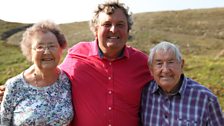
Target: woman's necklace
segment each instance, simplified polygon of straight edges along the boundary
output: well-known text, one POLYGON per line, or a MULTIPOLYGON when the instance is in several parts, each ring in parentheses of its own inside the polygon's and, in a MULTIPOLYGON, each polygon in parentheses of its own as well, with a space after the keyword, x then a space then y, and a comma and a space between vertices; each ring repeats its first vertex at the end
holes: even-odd
MULTIPOLYGON (((48 99, 48 97, 44 97, 43 98, 44 93, 46 96, 50 95, 43 89, 41 87, 40 89, 36 89, 38 94, 40 95, 37 95, 38 99, 40 100, 44 100, 48 99)), ((36 87, 39 87, 41 85, 38 86, 37 74, 35 72, 34 74, 34 83, 36 87)))
MULTIPOLYGON (((34 74, 34 83, 36 87, 39 87, 41 85, 38 86, 37 74, 35 72, 34 74)), ((59 74, 59 71, 57 71, 56 76, 60 75, 59 74)))
POLYGON ((38 86, 37 75, 38 74, 34 73, 34 83, 37 88, 38 86))

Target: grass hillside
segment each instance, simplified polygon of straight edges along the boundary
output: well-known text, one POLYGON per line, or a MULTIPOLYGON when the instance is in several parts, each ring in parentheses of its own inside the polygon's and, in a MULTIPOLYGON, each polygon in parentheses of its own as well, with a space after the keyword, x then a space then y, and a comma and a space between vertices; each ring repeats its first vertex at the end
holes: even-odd
POLYGON ((13 29, 17 27, 23 26, 25 25, 20 23, 16 23, 10 22, 11 23, 7 22, 6 22, 0 19, 0 35, 3 35, 1 34, 11 29, 13 29))
POLYGON ((1 25, 0 30, 0 39, 2 40, 6 40, 7 38, 15 33, 16 33, 21 30, 26 28, 27 27, 31 25, 29 24, 25 24, 12 22, 8 23, 10 22, 6 22, 2 20, 0 20, 0 27, 1 25))
MULTIPOLYGON (((213 91, 218 97, 224 111, 224 73, 224 17, 223 19, 224 12, 224 8, 216 8, 212 9, 207 9, 189 10, 179 11, 151 12, 135 14, 134 17, 134 26, 130 33, 131 36, 128 44, 141 50, 147 54, 150 47, 162 40, 170 41, 179 45, 185 59, 185 66, 184 70, 186 75, 191 78, 192 78, 201 83, 213 91)), ((0 42, 0 84, 2 84, 10 77, 14 76, 29 66, 25 59, 21 54, 19 49, 17 46, 21 39, 22 31, 11 36, 6 40, 0 42)), ((86 41, 93 40, 93 34, 89 31, 88 22, 75 22, 68 24, 61 24, 60 26, 67 38, 70 46, 71 46, 80 41, 86 41)), ((0 20, 0 34, 17 27, 22 26, 27 24, 12 23, 6 22, 0 20)))

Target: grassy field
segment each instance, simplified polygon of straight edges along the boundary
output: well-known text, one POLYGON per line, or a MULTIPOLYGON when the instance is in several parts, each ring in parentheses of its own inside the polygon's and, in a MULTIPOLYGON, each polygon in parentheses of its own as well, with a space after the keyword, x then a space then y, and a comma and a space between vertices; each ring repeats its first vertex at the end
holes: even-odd
POLYGON ((19 73, 25 69, 29 66, 28 62, 26 62, 26 60, 22 55, 19 48, 16 46, 9 45, 2 42, 0 42, 0 74, 0 84, 4 84, 5 81, 9 78, 13 76, 14 76, 19 73))
MULTIPOLYGON (((179 11, 158 12, 134 14, 134 26, 130 33, 131 37, 127 44, 139 49, 148 54, 149 48, 162 40, 170 41, 180 46, 182 52, 185 60, 185 65, 184 70, 186 75, 204 85, 213 91, 217 95, 223 110, 224 110, 224 62, 224 20, 223 16, 224 12, 224 8, 218 8, 214 9, 191 10, 179 11)), ((22 31, 11 36, 5 41, 0 41, 0 84, 4 84, 7 79, 21 72, 29 66, 29 64, 22 55, 17 45, 21 39, 22 31)), ((61 24, 60 27, 65 34, 69 43, 69 47, 80 41, 86 41, 93 40, 93 36, 88 27, 88 22, 76 22, 68 24, 61 24)), ((1 27, 5 28, 0 30, 0 34, 14 27, 18 27, 13 24, 0 21, 1 27)), ((16 24, 20 26, 24 24, 16 24)))

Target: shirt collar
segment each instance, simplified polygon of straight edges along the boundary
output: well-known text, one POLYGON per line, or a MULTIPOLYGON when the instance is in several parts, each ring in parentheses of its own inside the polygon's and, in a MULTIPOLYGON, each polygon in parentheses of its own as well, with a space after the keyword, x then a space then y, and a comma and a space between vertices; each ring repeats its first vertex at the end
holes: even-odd
POLYGON ((92 41, 91 45, 92 49, 89 51, 91 51, 89 55, 90 56, 100 56, 98 55, 99 53, 99 48, 96 40, 94 41, 92 41))
POLYGON ((187 85, 187 79, 184 75, 184 74, 181 75, 182 81, 182 85, 179 90, 180 95, 184 95, 187 85))
MULTIPOLYGON (((95 39, 94 44, 95 44, 94 48, 95 48, 92 54, 94 55, 92 56, 97 56, 102 59, 103 58, 104 58, 103 52, 102 51, 99 47, 98 43, 95 39)), ((117 59, 120 59, 125 57, 129 58, 129 54, 128 49, 126 46, 125 44, 125 46, 119 55, 117 59)))
POLYGON ((152 86, 152 91, 151 92, 152 94, 155 93, 159 91, 159 87, 156 82, 157 81, 153 80, 150 82, 150 86, 152 86))

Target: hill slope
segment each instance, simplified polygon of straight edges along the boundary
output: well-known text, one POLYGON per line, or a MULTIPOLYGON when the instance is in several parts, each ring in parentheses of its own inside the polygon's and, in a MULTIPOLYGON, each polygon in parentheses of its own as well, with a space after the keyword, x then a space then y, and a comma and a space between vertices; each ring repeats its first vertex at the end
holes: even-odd
MULTIPOLYGON (((205 54, 210 54, 217 55, 224 47, 223 43, 224 37, 224 17, 223 19, 224 12, 224 8, 217 8, 213 9, 205 9, 193 10, 175 11, 155 12, 151 13, 151 12, 135 14, 134 17, 134 24, 132 32, 131 30, 132 39, 127 43, 148 53, 148 48, 153 44, 157 43, 158 41, 163 40, 171 41, 180 45, 184 52, 184 53, 205 54)), ((61 25, 61 28, 67 36, 70 46, 80 41, 91 40, 94 38, 88 27, 88 22, 74 22, 76 23, 64 24, 61 25)), ((7 41, 10 43, 18 44, 21 38, 21 33, 17 33, 9 38, 7 41)))

